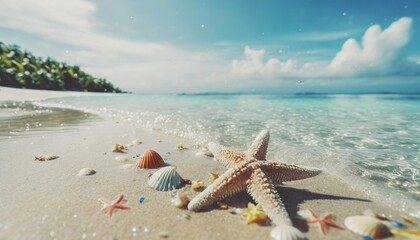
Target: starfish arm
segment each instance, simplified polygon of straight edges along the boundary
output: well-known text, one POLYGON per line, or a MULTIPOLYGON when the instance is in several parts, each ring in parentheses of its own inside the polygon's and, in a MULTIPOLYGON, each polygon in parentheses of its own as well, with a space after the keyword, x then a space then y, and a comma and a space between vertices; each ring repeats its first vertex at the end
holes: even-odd
POLYGON ((129 207, 128 207, 120 205, 115 205, 115 208, 120 209, 124 209, 122 210, 129 209, 131 208, 129 207))
POLYGON ((327 226, 342 230, 344 230, 346 229, 340 226, 335 224, 335 223, 325 220, 325 222, 327 226))
POLYGON ((322 171, 316 168, 304 167, 282 163, 270 162, 259 162, 260 167, 268 177, 272 180, 274 184, 281 184, 282 182, 289 181, 299 180, 309 178, 318 175, 322 171))
POLYGON ((244 161, 245 157, 245 155, 237 152, 221 145, 213 142, 210 142, 208 145, 209 150, 213 153, 215 159, 219 162, 224 166, 228 168, 239 164, 244 161))
POLYGON ((319 222, 320 228, 320 230, 323 236, 327 236, 326 235, 328 231, 328 228, 326 223, 322 221, 319 222))
POLYGON ((222 199, 233 195, 237 193, 246 189, 246 181, 250 175, 250 169, 244 164, 230 169, 217 179, 202 192, 192 199, 188 205, 188 210, 195 211, 199 211, 209 206, 215 202, 222 199))
POLYGON ((255 168, 250 178, 247 182, 247 188, 248 192, 253 198, 257 203, 261 204, 264 210, 272 221, 277 225, 285 225, 292 226, 292 223, 289 217, 284 205, 281 200, 271 181, 264 173, 261 169, 255 168))
POLYGON ((124 198, 124 194, 122 194, 115 200, 115 204, 117 204, 121 202, 124 198))
POLYGON ((266 160, 266 156, 268 147, 269 139, 270 135, 268 130, 265 130, 261 131, 247 151, 245 152, 246 156, 253 158, 254 158, 261 161, 266 160))

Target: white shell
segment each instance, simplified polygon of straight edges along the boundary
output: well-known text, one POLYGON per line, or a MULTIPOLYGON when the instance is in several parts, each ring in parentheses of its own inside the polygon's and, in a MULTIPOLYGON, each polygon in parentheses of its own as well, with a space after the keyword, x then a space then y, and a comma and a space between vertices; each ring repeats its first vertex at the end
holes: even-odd
POLYGON ((347 228, 354 232, 364 236, 369 236, 372 238, 377 239, 384 238, 392 236, 392 234, 387 226, 381 222, 381 221, 374 217, 370 216, 352 216, 346 218, 344 223, 347 228))
POLYGON ((80 176, 87 176, 95 174, 97 172, 93 169, 89 168, 84 168, 82 169, 81 169, 77 175, 80 176))
POLYGON ((173 190, 177 188, 181 185, 181 177, 176 170, 176 168, 171 166, 167 166, 169 167, 164 167, 155 172, 149 179, 148 181, 148 185, 157 190, 162 191, 168 191, 173 190))
POLYGON ((171 204, 179 208, 186 208, 190 200, 190 199, 186 194, 184 191, 178 191, 175 196, 175 197, 171 199, 171 204))
POLYGON ((307 239, 301 231, 296 228, 292 226, 286 225, 280 225, 276 227, 270 232, 270 236, 275 240, 303 240, 307 239))

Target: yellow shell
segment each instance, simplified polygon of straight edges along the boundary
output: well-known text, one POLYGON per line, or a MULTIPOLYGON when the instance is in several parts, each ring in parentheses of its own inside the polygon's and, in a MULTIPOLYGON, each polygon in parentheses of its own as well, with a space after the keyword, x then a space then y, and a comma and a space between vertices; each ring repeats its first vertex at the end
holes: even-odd
POLYGON ((124 153, 126 149, 126 147, 124 145, 120 144, 115 144, 112 151, 115 152, 119 152, 124 153))
POLYGON ((176 150, 181 151, 187 149, 183 144, 179 144, 176 146, 176 150))
POLYGON ((193 180, 191 184, 191 189, 194 191, 202 191, 204 188, 204 183, 200 180, 195 180, 195 181, 193 180))

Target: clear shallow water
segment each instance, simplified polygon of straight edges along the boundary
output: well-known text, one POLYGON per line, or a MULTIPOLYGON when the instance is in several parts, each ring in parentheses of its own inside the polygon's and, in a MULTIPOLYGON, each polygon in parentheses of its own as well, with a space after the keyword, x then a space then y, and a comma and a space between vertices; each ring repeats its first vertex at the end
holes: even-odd
POLYGON ((50 105, 78 108, 112 116, 124 121, 167 133, 192 139, 199 144, 205 144, 210 141, 216 141, 244 151, 261 129, 269 129, 271 134, 268 159, 275 159, 285 162, 318 167, 338 175, 357 189, 364 191, 379 200, 420 218, 420 95, 201 95, 133 95, 110 97, 91 97, 55 99, 44 102, 50 105))
POLYGON ((43 134, 49 132, 56 132, 58 127, 61 131, 72 130, 73 125, 88 124, 98 116, 86 112, 73 109, 54 108, 35 105, 29 102, 4 102, 0 104, 0 141, 15 138, 23 137, 35 134, 43 134))

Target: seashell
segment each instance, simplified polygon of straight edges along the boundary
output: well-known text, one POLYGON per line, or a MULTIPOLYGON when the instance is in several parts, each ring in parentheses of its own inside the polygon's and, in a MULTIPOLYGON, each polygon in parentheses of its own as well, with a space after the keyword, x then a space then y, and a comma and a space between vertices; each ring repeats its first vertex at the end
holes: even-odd
POLYGON ((125 151, 127 148, 123 145, 119 144, 115 144, 112 151, 115 152, 125 153, 125 151))
POLYGON ((347 228, 356 233, 360 234, 364 236, 368 236, 374 239, 377 239, 384 238, 392 236, 392 234, 389 229, 386 225, 376 218, 371 216, 352 216, 346 218, 344 223, 347 228))
POLYGON ((383 215, 378 214, 369 209, 368 209, 363 212, 363 214, 366 216, 370 216, 375 218, 379 220, 389 228, 391 229, 394 228, 401 228, 406 227, 401 222, 392 220, 388 218, 383 215))
POLYGON ((179 151, 182 151, 188 149, 182 144, 178 144, 175 149, 179 151))
POLYGON ((203 149, 199 149, 196 153, 195 155, 197 156, 201 156, 214 157, 214 156, 209 150, 205 149, 201 148, 203 149))
POLYGON ((80 176, 87 176, 96 174, 96 171, 94 169, 88 168, 84 168, 82 169, 81 169, 77 175, 80 176))
POLYGON ((390 219, 382 215, 380 215, 374 212, 370 209, 368 209, 364 211, 363 214, 363 215, 368 216, 370 216, 382 221, 391 221, 390 219))
POLYGON ((412 218, 406 215, 401 214, 400 216, 404 221, 405 222, 412 225, 416 225, 416 224, 412 218))
POLYGON ((48 161, 53 160, 59 158, 59 156, 35 156, 34 162, 35 161, 48 161))
POLYGON ((391 231, 394 235, 401 236, 411 239, 420 240, 420 230, 416 230, 400 229, 391 229, 391 231))
POLYGON ((127 157, 122 156, 119 156, 115 157, 115 159, 116 161, 124 163, 129 161, 129 158, 127 157))
POLYGON ((184 191, 179 191, 173 199, 171 199, 172 206, 173 205, 179 208, 186 208, 189 202, 190 202, 190 198, 188 197, 184 191))
POLYGON ((295 227, 284 224, 283 225, 279 225, 273 229, 272 230, 270 233, 270 236, 275 240, 305 240, 307 239, 303 233, 296 228, 295 227))
POLYGON ((136 165, 138 168, 149 169, 159 168, 164 166, 164 162, 161 156, 155 151, 151 149, 148 149, 141 155, 136 165))
POLYGON ((204 183, 200 180, 193 181, 195 180, 191 181, 191 189, 194 191, 200 192, 205 188, 204 183))
POLYGON ((141 144, 142 144, 142 142, 138 140, 134 139, 136 140, 132 140, 132 144, 136 145, 141 144))
POLYGON ((153 174, 150 177, 148 181, 148 185, 155 189, 159 191, 168 191, 176 189, 181 185, 182 178, 181 177, 176 170, 176 168, 171 166, 167 166, 169 167, 164 167, 158 170, 153 174))

